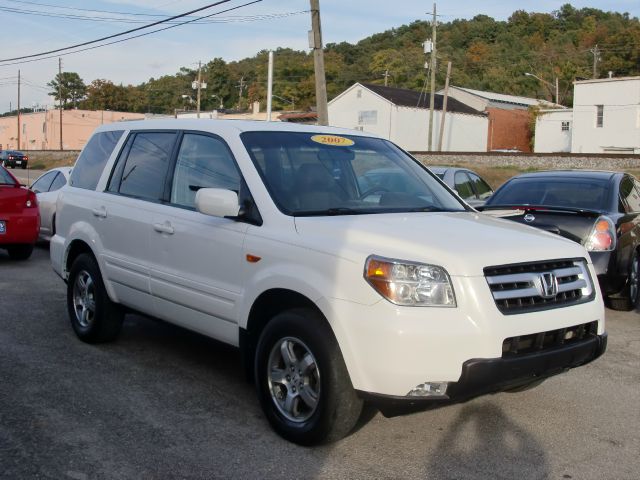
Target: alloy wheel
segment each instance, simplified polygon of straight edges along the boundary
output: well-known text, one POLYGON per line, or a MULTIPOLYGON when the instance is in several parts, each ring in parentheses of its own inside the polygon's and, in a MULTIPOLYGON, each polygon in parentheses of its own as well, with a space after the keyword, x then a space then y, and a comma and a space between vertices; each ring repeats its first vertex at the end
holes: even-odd
POLYGON ((310 349, 299 339, 292 337, 285 337, 276 342, 270 353, 268 363, 268 385, 272 400, 281 414, 289 421, 297 423, 305 422, 313 415, 317 408, 320 394, 320 374, 316 360, 310 349))
POLYGON ((74 282, 73 293, 73 303, 76 319, 81 327, 86 328, 90 326, 94 320, 96 308, 95 297, 95 286, 91 276, 87 271, 83 270, 77 274, 74 282))

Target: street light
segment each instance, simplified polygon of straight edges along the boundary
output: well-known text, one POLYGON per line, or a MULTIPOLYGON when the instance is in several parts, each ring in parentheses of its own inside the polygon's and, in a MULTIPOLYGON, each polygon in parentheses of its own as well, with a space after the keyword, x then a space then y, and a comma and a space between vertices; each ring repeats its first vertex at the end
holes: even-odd
POLYGON ((523 75, 532 77, 538 80, 548 86, 553 90, 551 90, 552 92, 555 88, 555 103, 559 105, 559 86, 558 77, 555 77, 555 86, 549 82, 531 73, 525 72, 523 75))
POLYGON ((189 104, 193 104, 193 100, 191 96, 189 95, 184 94, 180 96, 184 99, 188 99, 189 100, 189 104))

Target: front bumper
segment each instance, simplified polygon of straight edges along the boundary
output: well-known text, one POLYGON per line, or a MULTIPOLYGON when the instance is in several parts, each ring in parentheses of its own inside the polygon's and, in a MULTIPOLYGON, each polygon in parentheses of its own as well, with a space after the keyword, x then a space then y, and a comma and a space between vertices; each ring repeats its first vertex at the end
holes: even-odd
POLYGON ((457 382, 449 383, 446 395, 441 397, 424 398, 392 396, 358 391, 360 397, 376 406, 387 417, 395 416, 429 409, 448 404, 462 402, 484 394, 508 390, 533 383, 593 361, 605 352, 607 344, 607 333, 595 335, 581 342, 533 353, 506 358, 482 359, 470 359, 463 364, 461 377, 457 382))

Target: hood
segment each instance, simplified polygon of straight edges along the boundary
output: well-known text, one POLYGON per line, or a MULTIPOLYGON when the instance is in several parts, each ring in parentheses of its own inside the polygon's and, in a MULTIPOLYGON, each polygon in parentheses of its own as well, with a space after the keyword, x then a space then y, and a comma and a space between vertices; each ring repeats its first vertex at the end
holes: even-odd
POLYGON ((444 213, 417 213, 358 215, 323 217, 297 217, 295 221, 297 231, 305 247, 364 264, 365 259, 372 254, 390 258, 414 261, 442 266, 453 276, 482 276, 484 267, 563 258, 590 258, 581 245, 544 231, 474 212, 448 212, 444 213))

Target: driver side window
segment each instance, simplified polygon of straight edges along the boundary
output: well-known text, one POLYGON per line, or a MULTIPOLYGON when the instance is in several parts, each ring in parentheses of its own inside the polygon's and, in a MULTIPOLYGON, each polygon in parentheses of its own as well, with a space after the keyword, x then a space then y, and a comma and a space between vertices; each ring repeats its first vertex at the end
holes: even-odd
POLYGON ((240 189, 240 175, 229 149, 220 139, 205 135, 187 133, 183 137, 176 164, 171 193, 171 203, 177 205, 189 208, 195 208, 195 197, 198 190, 202 188, 219 188, 232 190, 238 193, 240 189))

